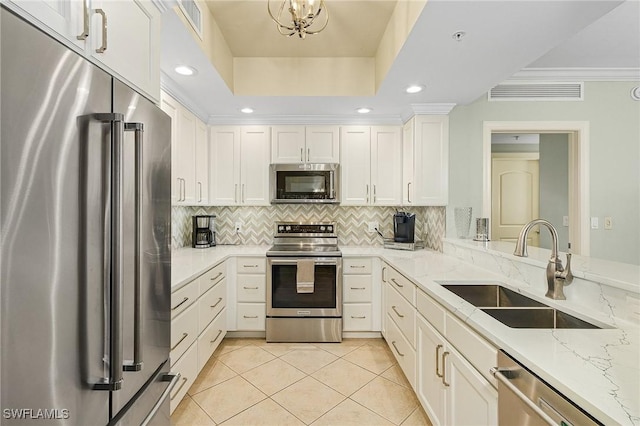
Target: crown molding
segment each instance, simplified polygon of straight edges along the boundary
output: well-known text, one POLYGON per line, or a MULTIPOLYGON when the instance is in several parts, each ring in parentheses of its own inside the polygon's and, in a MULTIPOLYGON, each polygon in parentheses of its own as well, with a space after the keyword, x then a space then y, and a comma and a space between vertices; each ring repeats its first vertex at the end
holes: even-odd
POLYGON ((161 89, 173 97, 188 110, 195 115, 202 121, 206 123, 208 120, 209 116, 207 112, 199 106, 194 103, 184 92, 177 83, 173 80, 165 73, 161 71, 161 89))
POLYGON ((402 121, 405 122, 415 115, 427 114, 428 115, 448 115, 451 111, 456 105, 455 103, 423 103, 421 104, 410 104, 408 108, 401 114, 402 121))
POLYGON ((516 73, 506 81, 520 81, 524 80, 533 81, 631 81, 640 81, 640 68, 525 68, 516 73))
POLYGON ((259 116, 249 114, 245 117, 214 115, 209 116, 207 123, 210 125, 401 125, 402 121, 401 117, 394 115, 372 115, 368 116, 354 115, 325 115, 321 116, 307 115, 289 115, 267 116, 259 116))
POLYGON ((178 4, 177 0, 151 0, 151 1, 161 13, 163 13, 168 10, 171 9, 178 4))

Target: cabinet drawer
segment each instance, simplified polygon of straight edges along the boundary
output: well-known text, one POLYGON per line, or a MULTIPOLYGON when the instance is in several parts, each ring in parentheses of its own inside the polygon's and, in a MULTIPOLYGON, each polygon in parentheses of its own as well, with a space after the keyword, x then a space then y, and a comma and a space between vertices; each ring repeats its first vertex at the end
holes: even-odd
POLYGON ((343 261, 343 274, 347 275, 352 274, 372 274, 372 260, 369 258, 344 258, 343 261))
POLYGON ((450 314, 446 315, 446 333, 447 339, 460 353, 464 354, 464 357, 495 387, 497 387, 496 379, 490 374, 490 369, 497 364, 497 349, 465 325, 459 320, 450 314))
POLYGON ((266 302, 266 276, 263 274, 258 275, 248 274, 243 274, 237 276, 237 300, 240 302, 266 302))
POLYGON ((397 271, 387 265, 383 266, 382 276, 383 282, 391 284, 404 298, 408 300, 411 305, 415 306, 416 290, 416 286, 410 281, 397 271))
POLYGON ((412 347, 415 347, 415 308, 394 289, 391 285, 387 285, 386 298, 385 307, 386 305, 385 313, 396 323, 400 330, 408 340, 412 347))
POLYGON ((226 263, 224 262, 212 268, 204 274, 198 278, 199 282, 200 290, 200 295, 205 293, 212 287, 224 279, 226 275, 226 263))
POLYGON ((198 333, 198 314, 197 305, 192 305, 185 311, 171 321, 171 350, 170 355, 172 359, 176 360, 182 356, 192 343, 196 340, 198 333))
POLYGON ((264 331, 265 329, 266 303, 237 303, 237 330, 252 331, 264 331))
POLYGON ((347 275, 343 277, 343 293, 344 297, 343 300, 345 303, 356 302, 372 302, 372 279, 371 275, 347 275))
POLYGON ((198 368, 197 358, 198 354, 197 349, 197 344, 192 344, 182 357, 174 364, 172 359, 172 363, 171 372, 180 373, 181 376, 176 386, 170 395, 170 411, 173 412, 185 395, 197 377, 198 372, 198 368))
POLYGON ((443 335, 445 335, 445 314, 446 312, 442 306, 441 306, 430 297, 420 290, 417 290, 417 310, 437 331, 443 335))
POLYGON ((207 328, 202 333, 198 338, 198 372, 202 370, 202 369, 209 359, 224 337, 227 331, 226 324, 226 309, 223 309, 207 328))
POLYGON ((257 274, 266 272, 266 259, 263 257, 241 257, 237 259, 237 273, 241 274, 246 273, 257 274))
POLYGON ((372 331, 372 309, 371 304, 367 303, 361 304, 343 304, 343 331, 372 331))
POLYGON ((416 355, 415 351, 411 346, 395 323, 388 317, 387 324, 387 334, 386 339, 391 351, 412 387, 415 391, 415 363, 416 355))
POLYGON ((226 279, 216 285, 201 297, 198 302, 199 312, 199 332, 205 329, 213 319, 226 305, 226 279))
POLYGON ((172 293, 171 298, 171 312, 172 318, 174 318, 188 308, 192 304, 196 301, 199 295, 198 282, 197 280, 194 280, 184 286, 178 290, 172 293))

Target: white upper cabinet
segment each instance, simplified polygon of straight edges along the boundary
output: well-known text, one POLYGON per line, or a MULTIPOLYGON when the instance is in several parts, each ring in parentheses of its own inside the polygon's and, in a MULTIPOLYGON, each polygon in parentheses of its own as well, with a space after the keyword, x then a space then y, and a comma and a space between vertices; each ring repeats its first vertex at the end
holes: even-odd
POLYGON ((176 156, 176 166, 177 164, 176 176, 181 179, 181 192, 177 201, 181 204, 186 205, 193 205, 196 200, 195 159, 195 136, 196 122, 197 118, 182 106, 179 109, 177 127, 177 139, 172 146, 172 156, 176 156))
POLYGON ((339 163, 339 128, 336 126, 273 126, 271 129, 272 150, 271 148, 271 162, 275 164, 325 163, 339 163))
POLYGON ((341 205, 399 205, 401 201, 402 159, 401 133, 400 128, 392 126, 346 126, 341 129, 341 205))
POLYGON ((199 120, 197 120, 195 130, 195 164, 196 200, 195 204, 200 205, 208 205, 209 187, 209 176, 208 135, 208 129, 206 124, 199 120))
POLYGON ((416 115, 403 126, 403 188, 402 199, 404 205, 427 206, 443 206, 448 204, 448 169, 449 153, 448 116, 440 115, 433 116, 423 115, 416 115))
POLYGON ((270 204, 268 191, 269 187, 270 130, 268 126, 213 126, 210 131, 210 142, 209 151, 211 168, 210 173, 211 180, 209 202, 213 205, 252 205, 257 206, 270 204))
POLYGON ((160 45, 161 13, 151 0, 14 0, 6 1, 7 5, 37 26, 93 61, 156 102, 160 100, 160 45))

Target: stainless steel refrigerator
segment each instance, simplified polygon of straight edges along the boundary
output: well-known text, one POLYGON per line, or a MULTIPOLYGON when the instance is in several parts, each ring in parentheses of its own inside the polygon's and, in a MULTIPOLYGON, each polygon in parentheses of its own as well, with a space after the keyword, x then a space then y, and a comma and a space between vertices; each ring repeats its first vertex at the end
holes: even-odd
POLYGON ((170 175, 171 171, 170 118, 148 100, 91 63, 2 7, 0 27, 0 145, 0 223, 1 227, 0 300, 0 424, 107 425, 169 424, 168 396, 177 379, 169 373, 170 319, 170 175))

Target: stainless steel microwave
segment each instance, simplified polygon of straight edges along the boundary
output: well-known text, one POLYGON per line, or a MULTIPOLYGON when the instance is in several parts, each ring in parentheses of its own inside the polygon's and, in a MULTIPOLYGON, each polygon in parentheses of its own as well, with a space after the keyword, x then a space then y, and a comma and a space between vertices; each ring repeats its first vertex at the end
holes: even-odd
POLYGON ((271 200, 272 204, 285 203, 339 203, 339 164, 271 164, 270 169, 270 184, 271 200))

